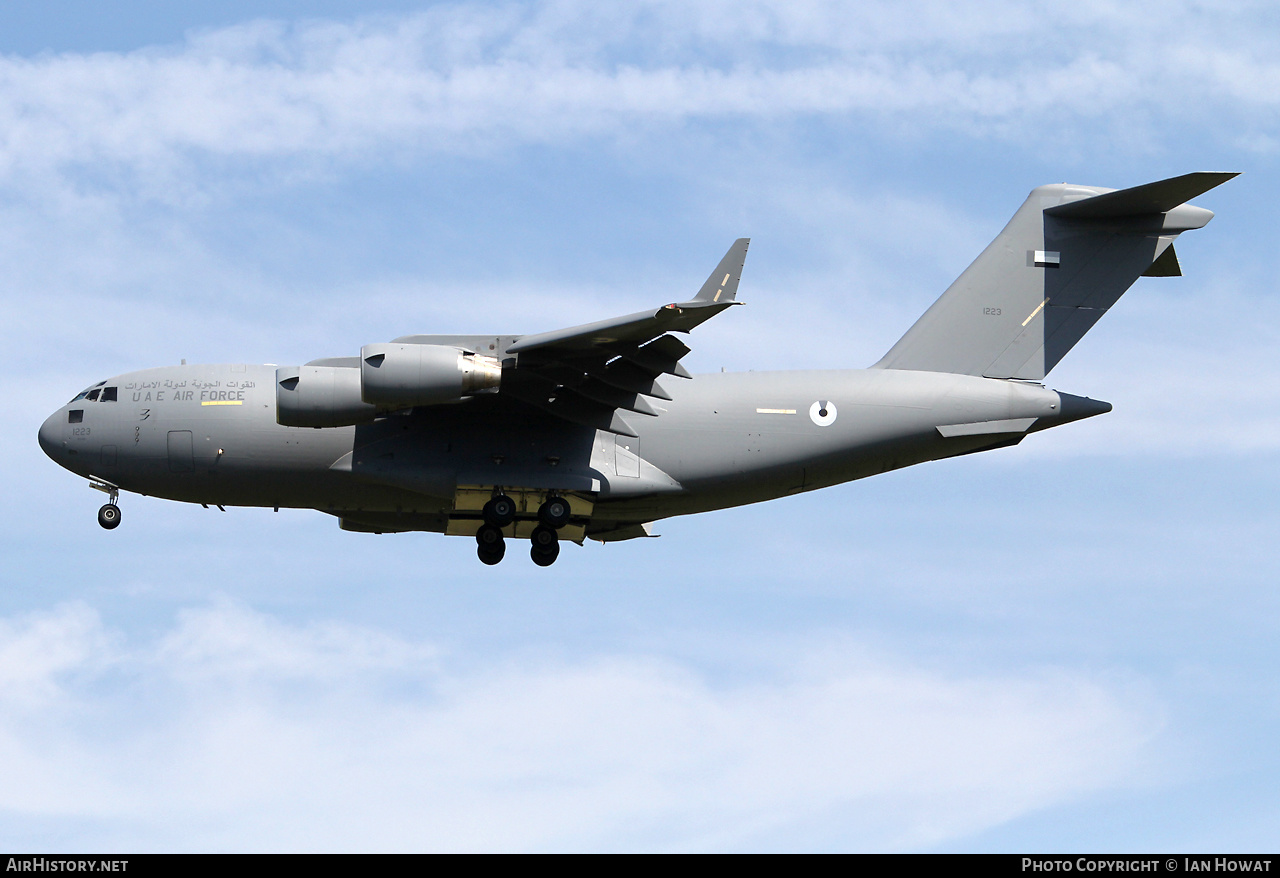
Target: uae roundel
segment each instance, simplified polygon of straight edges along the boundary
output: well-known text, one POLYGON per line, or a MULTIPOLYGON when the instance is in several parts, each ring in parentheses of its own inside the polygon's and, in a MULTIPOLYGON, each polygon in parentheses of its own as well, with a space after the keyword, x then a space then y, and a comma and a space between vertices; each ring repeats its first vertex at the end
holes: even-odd
POLYGON ((809 415, 811 419, 816 425, 825 427, 834 423, 837 416, 837 410, 835 404, 830 401, 815 401, 809 409, 809 415))

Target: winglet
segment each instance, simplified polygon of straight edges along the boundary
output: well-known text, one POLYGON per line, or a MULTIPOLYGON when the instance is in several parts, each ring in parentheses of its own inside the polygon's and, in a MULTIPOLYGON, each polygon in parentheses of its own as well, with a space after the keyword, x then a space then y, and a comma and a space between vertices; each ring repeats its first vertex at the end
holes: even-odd
POLYGON ((692 301, 701 305, 734 302, 750 238, 740 238, 735 241, 692 301))

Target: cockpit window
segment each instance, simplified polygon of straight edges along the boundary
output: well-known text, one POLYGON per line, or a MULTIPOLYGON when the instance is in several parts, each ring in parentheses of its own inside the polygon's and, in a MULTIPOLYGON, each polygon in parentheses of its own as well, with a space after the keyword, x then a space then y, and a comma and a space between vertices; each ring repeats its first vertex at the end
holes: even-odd
POLYGON ((100 401, 117 401, 117 387, 111 386, 103 388, 101 395, 100 401))
POLYGON ((89 392, 87 396, 88 401, 97 401, 100 392, 97 388, 89 392))
POLYGON ((77 409, 68 411, 68 423, 79 423, 83 422, 84 409, 77 409))
MULTIPOLYGON (((69 404, 87 398, 93 399, 96 397, 90 397, 90 393, 106 384, 105 380, 96 383, 89 388, 81 392, 72 399, 69 404)), ((102 399, 106 399, 105 395, 102 399)))

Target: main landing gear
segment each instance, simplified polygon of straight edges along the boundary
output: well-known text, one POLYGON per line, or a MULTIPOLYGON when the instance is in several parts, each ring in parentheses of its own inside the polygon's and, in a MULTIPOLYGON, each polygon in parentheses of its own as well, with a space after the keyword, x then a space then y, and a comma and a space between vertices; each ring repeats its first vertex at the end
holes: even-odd
POLYGON ((97 516, 98 523, 105 529, 112 530, 119 526, 121 519, 121 513, 117 503, 119 492, 118 486, 105 480, 91 476, 90 487, 108 494, 109 498, 108 502, 99 509, 97 516))
POLYGON ((500 562, 505 554, 505 542, 501 529, 491 523, 486 523, 481 526, 476 535, 478 555, 481 561, 487 565, 494 565, 500 562))
MULTIPOLYGON (((482 511, 484 522, 476 533, 478 558, 487 565, 494 565, 500 562, 505 554, 505 541, 502 530, 516 520, 517 504, 508 496, 499 494, 486 503, 482 511)), ((546 567, 554 563, 559 553, 558 530, 568 523, 571 513, 570 504, 564 497, 553 495, 542 504, 537 513, 539 524, 531 535, 531 559, 539 566, 546 567)))
POLYGON ((559 552, 558 537, 556 530, 544 524, 540 524, 533 532, 531 536, 531 557, 535 564, 544 567, 550 566, 557 559, 559 552))
POLYGON ((542 504, 538 511, 538 517, 540 522, 553 530, 557 530, 567 524, 571 513, 570 504, 565 498, 553 495, 542 504))

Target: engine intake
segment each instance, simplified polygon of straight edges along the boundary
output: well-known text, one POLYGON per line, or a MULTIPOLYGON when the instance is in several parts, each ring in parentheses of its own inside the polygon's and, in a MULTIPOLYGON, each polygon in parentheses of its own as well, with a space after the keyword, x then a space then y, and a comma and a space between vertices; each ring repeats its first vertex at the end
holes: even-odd
POLYGON ((349 367, 301 366, 276 369, 276 386, 277 422, 284 426, 305 427, 326 427, 347 426, 373 420, 378 408, 361 400, 361 370, 349 367))
POLYGON ((397 408, 453 402, 474 394, 498 387, 501 381, 502 367, 498 359, 443 345, 381 343, 362 347, 359 372, 362 400, 379 408, 397 408))

